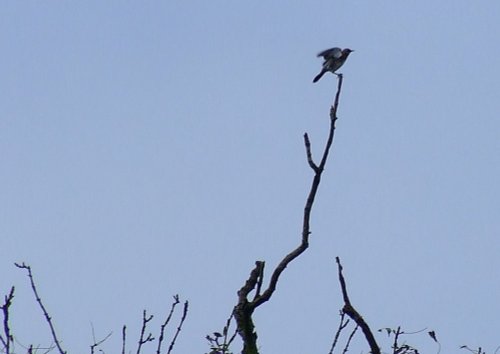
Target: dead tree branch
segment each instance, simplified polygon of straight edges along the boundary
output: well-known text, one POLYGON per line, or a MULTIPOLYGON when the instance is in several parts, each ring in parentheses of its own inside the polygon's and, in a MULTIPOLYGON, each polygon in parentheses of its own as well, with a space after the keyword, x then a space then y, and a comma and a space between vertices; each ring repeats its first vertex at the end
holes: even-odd
POLYGON ((264 274, 265 263, 262 261, 257 261, 254 268, 251 272, 249 277, 243 286, 238 292, 238 302, 233 311, 234 317, 236 321, 238 332, 243 341, 243 354, 258 354, 257 341, 257 335, 252 317, 253 313, 256 308, 269 300, 276 289, 277 284, 281 274, 290 263, 304 252, 309 247, 310 224, 311 212, 321 179, 334 138, 335 126, 340 95, 343 79, 342 75, 339 75, 337 90, 333 104, 330 110, 330 125, 328 138, 319 165, 314 162, 311 150, 311 145, 309 137, 307 133, 304 134, 304 140, 306 151, 307 161, 314 173, 312 184, 305 204, 303 218, 302 237, 300 245, 285 256, 273 271, 267 289, 261 294, 261 290, 264 274), (252 301, 248 300, 249 293, 255 290, 255 295, 252 301))
POLYGON ((61 347, 61 343, 57 337, 55 329, 53 325, 52 320, 43 304, 41 299, 38 293, 32 274, 31 267, 23 262, 22 264, 15 263, 15 266, 21 269, 26 269, 28 276, 30 280, 32 290, 39 305, 42 310, 46 320, 49 325, 53 339, 58 350, 60 354, 66 354, 66 351, 61 347))
POLYGON ((343 311, 361 328, 370 347, 372 354, 381 354, 380 349, 375 339, 371 330, 368 325, 360 314, 356 310, 352 305, 349 298, 347 291, 345 280, 342 272, 343 268, 340 262, 339 256, 335 258, 338 266, 338 275, 343 297, 344 303, 343 311))

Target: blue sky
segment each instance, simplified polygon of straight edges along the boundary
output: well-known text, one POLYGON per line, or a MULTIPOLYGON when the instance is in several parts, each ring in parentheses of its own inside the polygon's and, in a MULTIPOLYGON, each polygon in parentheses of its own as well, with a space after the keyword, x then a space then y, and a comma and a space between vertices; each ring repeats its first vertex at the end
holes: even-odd
MULTIPOLYGON (((255 316, 262 353, 328 352, 341 302, 334 257, 341 256, 352 300, 373 329, 402 325, 406 330, 435 329, 446 354, 465 344, 492 352, 499 344, 500 201, 500 104, 499 33, 500 3, 493 1, 279 1, 269 4, 212 1, 128 2, 5 2, 0 15, 0 91, 0 172, 1 292, 6 294, 12 285, 17 286, 11 321, 20 343, 48 344, 49 333, 31 294, 25 274, 13 266, 14 261, 31 263, 43 298, 68 351, 85 352, 92 341, 91 322, 98 338, 114 332, 103 348, 109 352, 119 350, 121 325, 129 325, 129 350, 136 341, 143 308, 156 315, 156 327, 168 310, 173 293, 189 300, 191 307, 176 353, 203 353, 208 349, 203 336, 222 327, 255 260, 266 260, 268 271, 299 242, 303 204, 313 175, 305 159, 302 135, 307 130, 318 157, 328 130, 328 112, 337 82, 331 74, 316 84, 310 83, 322 65, 315 53, 334 45, 356 49, 342 69, 345 76, 333 153, 328 164, 313 212, 311 248, 285 271, 274 297, 255 316)), ((437 350, 429 339, 417 336, 408 340, 429 353, 437 350)), ((368 352, 361 339, 353 350, 368 352)))

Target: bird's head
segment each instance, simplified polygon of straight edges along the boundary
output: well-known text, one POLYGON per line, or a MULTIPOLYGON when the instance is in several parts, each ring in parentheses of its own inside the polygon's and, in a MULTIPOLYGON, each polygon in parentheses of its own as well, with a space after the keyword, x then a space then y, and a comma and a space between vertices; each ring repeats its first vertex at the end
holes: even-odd
POLYGON ((346 56, 348 56, 351 52, 355 51, 354 50, 347 48, 346 48, 342 50, 342 53, 346 56))

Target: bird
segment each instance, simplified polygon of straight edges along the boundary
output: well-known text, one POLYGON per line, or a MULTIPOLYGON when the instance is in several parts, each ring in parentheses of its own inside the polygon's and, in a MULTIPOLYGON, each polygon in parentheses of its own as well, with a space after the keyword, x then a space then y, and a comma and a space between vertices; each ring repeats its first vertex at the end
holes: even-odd
POLYGON ((335 74, 335 71, 339 69, 345 62, 350 53, 354 51, 348 48, 342 49, 337 47, 333 47, 335 48, 328 49, 321 52, 316 57, 323 57, 324 60, 321 72, 313 79, 313 83, 315 83, 327 72, 331 72, 335 74))

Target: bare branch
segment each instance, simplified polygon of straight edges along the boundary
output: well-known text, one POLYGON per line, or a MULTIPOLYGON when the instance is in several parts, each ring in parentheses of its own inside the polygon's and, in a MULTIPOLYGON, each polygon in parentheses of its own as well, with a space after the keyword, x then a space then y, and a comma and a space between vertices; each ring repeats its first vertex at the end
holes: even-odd
POLYGON ((238 292, 238 304, 234 307, 233 314, 237 324, 237 330, 243 341, 243 354, 257 354, 257 334, 254 330, 254 325, 252 317, 254 309, 268 301, 271 297, 276 289, 277 284, 281 274, 291 262, 303 253, 309 247, 310 225, 311 212, 321 179, 333 141, 337 116, 337 111, 343 79, 342 75, 338 75, 339 79, 336 93, 333 105, 330 110, 330 125, 328 137, 319 166, 314 163, 311 150, 311 144, 307 133, 304 134, 304 140, 308 164, 314 170, 314 175, 310 191, 307 198, 304 209, 302 233, 301 242, 299 246, 286 255, 276 267, 271 276, 267 289, 260 295, 263 279, 265 262, 257 261, 255 266, 245 284, 238 292), (255 288, 256 292, 253 300, 249 301, 248 296, 255 288))
POLYGON ((357 324, 349 336, 343 351, 343 354, 346 354, 348 350, 350 344, 356 332, 359 327, 357 324))
MULTIPOLYGON (((291 262, 300 255, 308 248, 310 231, 310 220, 312 208, 321 179, 322 174, 333 142, 335 129, 336 116, 342 85, 343 77, 339 75, 339 81, 334 103, 330 110, 330 127, 327 141, 320 164, 316 169, 314 168, 315 173, 312 184, 304 209, 302 239, 301 244, 294 250, 285 256, 275 269, 271 277, 268 289, 258 298, 254 302, 256 307, 269 300, 276 288, 277 283, 281 274, 288 265, 291 262)), ((307 151, 307 144, 309 140, 307 133, 304 136, 307 151)))
POLYGON ((10 343, 14 340, 10 332, 9 321, 9 309, 12 304, 12 299, 13 301, 15 288, 13 285, 9 294, 5 296, 4 304, 0 308, 3 313, 3 323, 5 339, 0 334, 0 340, 4 348, 4 352, 7 354, 11 354, 10 347, 10 343))
POLYGON ((257 297, 253 302, 253 307, 257 307, 266 302, 270 299, 276 288, 280 275, 291 262, 305 251, 308 247, 308 243, 309 231, 307 231, 307 235, 302 239, 302 243, 294 250, 285 256, 281 262, 278 265, 272 274, 268 289, 260 296, 257 297))
POLYGON ((91 324, 92 331, 93 343, 90 347, 91 350, 91 354, 94 354, 95 348, 96 348, 107 340, 113 333, 112 331, 101 340, 100 341, 96 341, 94 326, 91 324))
POLYGON ((228 336, 228 332, 230 327, 231 321, 233 317, 233 315, 232 313, 230 317, 229 317, 223 330, 224 340, 224 346, 225 348, 229 348, 229 347, 234 340, 237 334, 237 328, 234 332, 229 339, 230 340, 227 340, 228 336))
POLYGON ((172 303, 170 311, 165 321, 161 326, 160 335, 158 341, 157 354, 161 354, 161 347, 164 337, 164 332, 166 327, 170 321, 173 314, 176 306, 180 303, 179 299, 179 295, 175 295, 174 298, 174 302, 172 303))
POLYGON ((323 171, 326 164, 330 149, 333 142, 334 137, 335 125, 337 118, 337 113, 339 102, 340 96, 343 80, 343 75, 338 73, 338 79, 339 77, 337 89, 333 106, 330 109, 330 120, 331 122, 329 135, 327 141, 319 167, 319 171, 323 171))
POLYGON ((307 133, 305 133, 304 136, 304 142, 306 150, 306 154, 308 163, 312 170, 316 173, 318 172, 318 167, 314 162, 312 156, 310 139, 307 133))
POLYGON ((122 328, 122 354, 125 354, 126 338, 126 326, 125 324, 122 328))
POLYGON ((66 352, 61 346, 60 342, 57 337, 51 318, 42 302, 37 290, 32 274, 31 267, 23 262, 22 264, 15 263, 15 266, 21 269, 26 269, 28 273, 28 276, 30 280, 32 290, 39 305, 42 310, 46 320, 49 325, 53 339, 60 354, 66 354, 66 352))
POLYGON ((187 315, 189 303, 186 300, 184 303, 183 314, 178 327, 177 328, 176 332, 170 344, 167 354, 170 354, 175 344, 175 342, 182 328, 182 326, 184 322, 187 315))
POLYGON ((148 343, 146 342, 154 341, 154 338, 150 332, 146 338, 144 338, 145 331, 147 326, 147 323, 151 321, 152 320, 154 316, 153 315, 147 316, 146 310, 144 310, 143 313, 143 317, 141 331, 140 337, 136 354, 140 354, 141 349, 143 344, 148 343))
POLYGON ((357 325, 361 328, 370 347, 372 354, 381 354, 380 349, 368 325, 360 314, 356 310, 352 305, 348 296, 346 285, 344 277, 342 273, 343 268, 340 262, 339 256, 335 258, 338 266, 338 275, 341 286, 342 293, 344 301, 344 305, 343 310, 349 317, 355 321, 357 325))
POLYGON ((329 354, 333 354, 333 352, 336 346, 341 333, 344 328, 348 325, 349 321, 349 319, 347 319, 345 320, 345 313, 342 311, 340 311, 340 320, 338 328, 335 334, 334 339, 332 343, 332 345, 330 349, 329 354))

